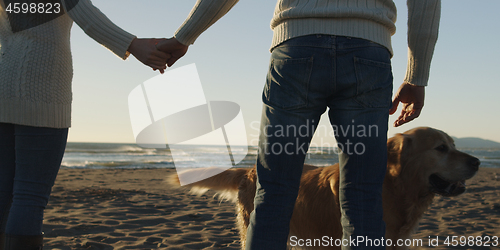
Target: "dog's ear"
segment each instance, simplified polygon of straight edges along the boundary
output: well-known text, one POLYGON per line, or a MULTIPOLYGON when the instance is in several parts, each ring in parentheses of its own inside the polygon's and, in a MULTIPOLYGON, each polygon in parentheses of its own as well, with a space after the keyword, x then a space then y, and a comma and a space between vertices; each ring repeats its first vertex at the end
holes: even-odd
POLYGON ((408 157, 413 146, 413 140, 411 135, 403 134, 396 134, 395 136, 389 139, 387 143, 388 153, 388 168, 392 176, 398 175, 402 171, 401 167, 405 165, 405 162, 408 157))

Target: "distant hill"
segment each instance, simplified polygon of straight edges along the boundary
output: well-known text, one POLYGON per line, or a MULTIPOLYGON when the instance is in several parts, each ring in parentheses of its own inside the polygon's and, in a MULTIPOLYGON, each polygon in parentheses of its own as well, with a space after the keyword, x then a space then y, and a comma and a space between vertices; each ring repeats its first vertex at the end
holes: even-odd
POLYGON ((451 137, 453 138, 455 142, 455 146, 458 148, 500 148, 500 143, 494 141, 471 137, 463 138, 451 137))

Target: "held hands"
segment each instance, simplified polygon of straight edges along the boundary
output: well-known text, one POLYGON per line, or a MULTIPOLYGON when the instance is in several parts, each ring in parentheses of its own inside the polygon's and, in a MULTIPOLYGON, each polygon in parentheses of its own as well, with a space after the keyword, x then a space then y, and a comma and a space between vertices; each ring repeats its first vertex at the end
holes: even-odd
POLYGON ((179 59, 187 53, 188 47, 179 42, 176 38, 164 39, 143 39, 135 38, 129 47, 128 51, 136 57, 139 61, 155 70, 159 70, 163 74, 167 66, 170 67, 179 59))
POLYGON ((159 70, 163 74, 166 67, 167 60, 170 60, 172 56, 170 54, 157 50, 157 44, 162 41, 167 39, 141 39, 135 38, 130 45, 128 51, 136 57, 139 61, 155 70, 159 70))
POLYGON ((397 120, 394 122, 394 126, 397 127, 402 125, 413 120, 419 116, 424 105, 425 93, 425 86, 420 86, 412 85, 408 83, 403 83, 400 87, 395 96, 393 101, 393 105, 390 111, 391 115, 395 113, 397 110, 399 102, 403 103, 403 108, 401 113, 397 120))
POLYGON ((188 49, 188 46, 181 43, 174 37, 172 37, 172 38, 159 41, 157 45, 158 50, 162 51, 168 54, 170 54, 171 57, 167 60, 167 64, 169 68, 170 67, 179 59, 185 55, 188 49))

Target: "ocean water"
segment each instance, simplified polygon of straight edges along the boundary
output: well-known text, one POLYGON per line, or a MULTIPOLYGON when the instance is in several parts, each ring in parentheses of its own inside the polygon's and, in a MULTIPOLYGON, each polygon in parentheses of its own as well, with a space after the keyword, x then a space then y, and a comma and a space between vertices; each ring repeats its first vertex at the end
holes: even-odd
MULTIPOLYGON (((142 148, 134 144, 85 143, 68 143, 62 163, 62 167, 69 168, 86 168, 91 169, 114 168, 175 168, 175 164, 169 149, 154 149, 142 148)), ((176 157, 177 161, 182 161, 182 165, 188 165, 191 167, 202 167, 217 166, 223 163, 227 156, 227 147, 217 146, 186 146, 176 157)), ((338 162, 338 156, 335 149, 331 148, 311 148, 306 157, 306 163, 318 166, 327 166, 338 162)), ((477 157, 481 160, 481 167, 496 168, 500 168, 500 148, 493 148, 489 149, 459 149, 477 157)), ((237 164, 238 167, 252 167, 255 163, 257 156, 257 147, 250 146, 244 160, 237 164)), ((232 148, 232 153, 236 155, 241 154, 245 152, 244 148, 232 148)))

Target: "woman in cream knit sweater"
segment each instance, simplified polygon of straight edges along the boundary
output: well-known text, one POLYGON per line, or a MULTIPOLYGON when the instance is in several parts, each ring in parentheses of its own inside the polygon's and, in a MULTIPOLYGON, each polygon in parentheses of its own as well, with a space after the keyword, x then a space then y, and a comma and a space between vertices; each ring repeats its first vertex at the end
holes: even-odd
MULTIPOLYGON (((440 15, 440 0, 407 0, 408 10, 408 64, 405 78, 391 105, 392 85, 391 59, 392 55, 391 36, 396 32, 396 6, 392 0, 278 0, 271 25, 274 34, 271 47, 271 62, 262 98, 264 105, 257 163, 258 185, 247 234, 246 249, 265 250, 286 249, 289 225, 298 191, 305 154, 321 115, 328 107, 330 121, 336 133, 336 138, 343 153, 339 154, 340 168, 340 188, 339 192, 344 242, 361 237, 373 240, 385 237, 385 225, 382 219, 381 193, 387 162, 387 150, 386 146, 389 112, 394 113, 400 101, 404 109, 394 125, 401 125, 418 117, 424 103, 424 87, 428 82, 431 60, 437 38, 440 15), (310 134, 273 136, 283 127, 299 129, 306 125, 310 134), (341 132, 354 130, 376 128, 371 135, 341 132), (286 148, 286 153, 272 150, 286 148)), ((174 38, 159 44, 159 49, 171 54, 170 65, 185 54, 189 45, 193 44, 197 37, 232 8, 239 0, 199 0, 190 15, 176 33, 174 38)), ((364 244, 354 245, 347 244, 343 249, 367 249, 364 244)), ((369 249, 384 249, 383 245, 369 249)))
POLYGON ((74 21, 91 37, 122 59, 126 59, 131 53, 143 63, 155 69, 163 70, 169 55, 157 50, 155 45, 159 40, 151 39, 140 39, 116 26, 88 0, 42 1, 43 8, 39 8, 40 1, 21 0, 23 1, 0 0, 1 5, 0 10, 0 250, 4 249, 8 250, 41 249, 43 240, 42 233, 43 211, 46 205, 61 162, 71 121, 71 84, 73 73, 70 46, 70 30, 74 21), (36 2, 37 8, 27 10, 38 13, 24 13, 15 7, 22 7, 21 2, 28 6, 36 2), (50 6, 52 13, 44 13, 50 6))

